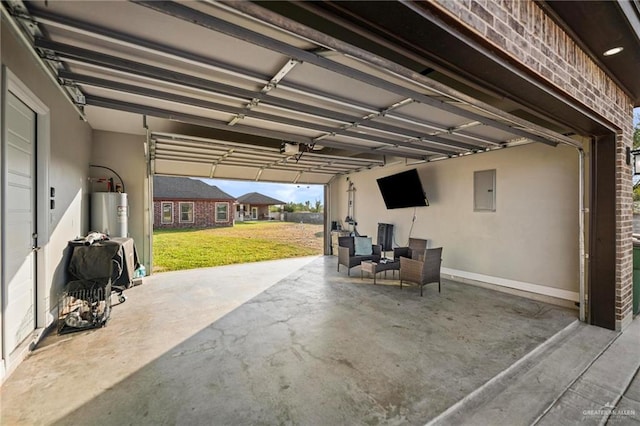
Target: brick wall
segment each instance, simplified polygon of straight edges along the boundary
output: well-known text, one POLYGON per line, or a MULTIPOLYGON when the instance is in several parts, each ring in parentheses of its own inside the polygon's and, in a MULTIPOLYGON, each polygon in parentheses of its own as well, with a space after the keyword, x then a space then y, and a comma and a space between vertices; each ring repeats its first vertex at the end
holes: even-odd
POLYGON ((631 100, 579 46, 535 2, 527 0, 490 0, 484 1, 462 0, 434 0, 429 5, 451 17, 482 41, 491 44, 517 65, 537 75, 538 79, 571 102, 581 104, 614 125, 618 129, 616 141, 616 210, 617 214, 616 233, 616 327, 621 330, 632 320, 632 192, 632 168, 625 162, 626 148, 632 145, 633 124, 632 119, 633 109, 631 100))
POLYGON ((154 229, 179 228, 205 228, 225 226, 233 226, 233 219, 234 213, 233 208, 233 204, 226 200, 221 201, 211 200, 175 200, 167 199, 165 200, 154 200, 154 229), (193 222, 180 222, 180 203, 193 202, 194 207, 193 222), (173 223, 162 223, 162 202, 173 202, 173 223), (216 221, 216 203, 226 203, 228 206, 228 221, 216 221))
POLYGON ((493 0, 485 1, 439 0, 430 4, 451 16, 482 39, 493 45, 516 62, 529 69, 557 90, 583 104, 621 128, 626 125, 631 126, 632 104, 625 92, 612 81, 584 51, 533 1, 493 0))

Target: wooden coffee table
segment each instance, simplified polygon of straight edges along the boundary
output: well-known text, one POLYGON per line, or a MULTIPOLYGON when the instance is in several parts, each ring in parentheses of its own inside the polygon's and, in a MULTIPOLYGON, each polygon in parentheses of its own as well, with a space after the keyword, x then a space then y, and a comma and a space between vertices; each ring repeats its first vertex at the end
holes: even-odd
MULTIPOLYGON (((369 261, 365 261, 361 262, 361 279, 363 279, 364 272, 368 272, 369 274, 373 275, 374 284, 376 284, 376 275, 377 273, 385 271, 385 277, 386 275, 386 271, 390 270, 393 271, 400 269, 400 262, 389 259, 385 259, 385 261, 377 262, 369 261)), ((395 278, 395 272, 393 272, 394 276, 395 278)))

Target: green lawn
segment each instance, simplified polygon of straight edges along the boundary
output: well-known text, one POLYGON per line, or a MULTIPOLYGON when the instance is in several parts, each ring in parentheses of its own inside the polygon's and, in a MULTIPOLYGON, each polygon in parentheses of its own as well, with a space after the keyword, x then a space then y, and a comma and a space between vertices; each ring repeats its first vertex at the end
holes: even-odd
POLYGON ((288 258, 322 254, 323 236, 322 225, 314 225, 271 221, 269 222, 239 222, 232 227, 204 229, 166 230, 154 230, 154 272, 180 270, 288 258))

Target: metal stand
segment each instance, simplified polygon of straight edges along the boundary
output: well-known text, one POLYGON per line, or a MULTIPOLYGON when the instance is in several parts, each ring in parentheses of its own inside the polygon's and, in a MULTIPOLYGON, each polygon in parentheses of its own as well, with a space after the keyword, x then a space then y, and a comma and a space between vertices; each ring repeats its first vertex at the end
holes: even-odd
POLYGON ((355 193, 356 189, 352 181, 347 178, 349 186, 347 191, 348 195, 348 209, 347 216, 345 219, 345 223, 351 228, 351 232, 356 236, 360 236, 356 229, 357 223, 354 218, 355 206, 355 193))

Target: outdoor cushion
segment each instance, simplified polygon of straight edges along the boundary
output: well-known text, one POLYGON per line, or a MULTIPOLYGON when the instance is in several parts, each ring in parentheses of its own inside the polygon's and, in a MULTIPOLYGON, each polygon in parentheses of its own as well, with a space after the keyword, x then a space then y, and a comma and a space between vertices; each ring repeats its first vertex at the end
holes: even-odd
POLYGON ((368 237, 354 237, 355 245, 355 256, 370 255, 373 253, 372 248, 372 238, 368 237))

